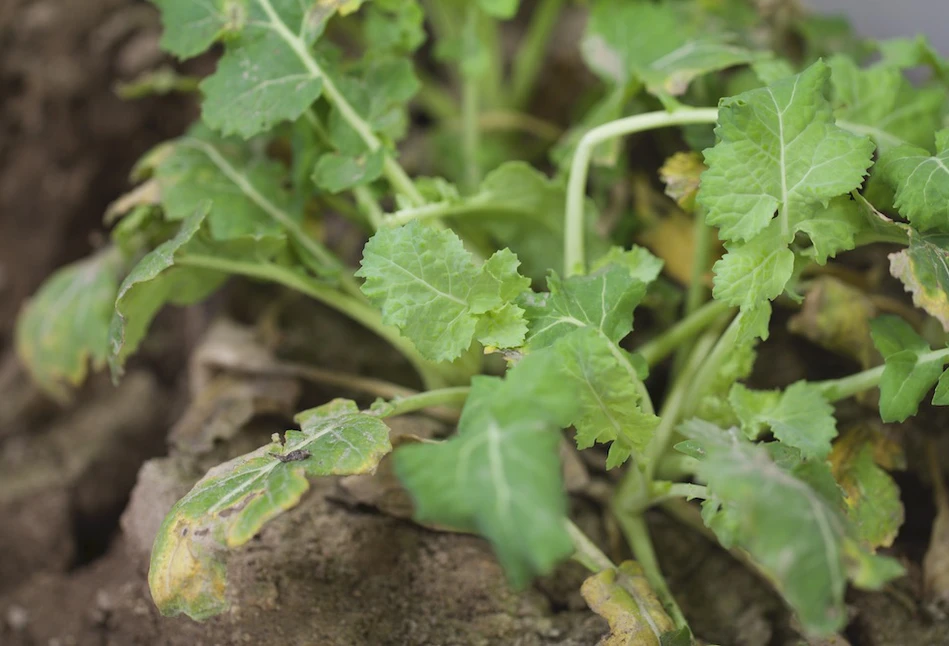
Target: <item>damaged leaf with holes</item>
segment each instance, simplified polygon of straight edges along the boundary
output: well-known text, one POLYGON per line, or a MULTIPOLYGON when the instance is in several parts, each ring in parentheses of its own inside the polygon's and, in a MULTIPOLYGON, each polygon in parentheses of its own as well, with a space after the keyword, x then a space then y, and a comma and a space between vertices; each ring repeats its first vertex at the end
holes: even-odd
POLYGON ((152 596, 162 613, 168 615, 183 613, 194 619, 204 619, 219 613, 229 606, 226 585, 226 550, 240 547, 252 538, 273 518, 298 504, 309 487, 308 477, 370 473, 391 449, 388 427, 380 418, 360 412, 354 401, 335 400, 326 405, 299 413, 296 418, 302 430, 286 432, 282 442, 276 438, 272 443, 213 468, 169 512, 160 528, 152 551, 149 580, 152 596))

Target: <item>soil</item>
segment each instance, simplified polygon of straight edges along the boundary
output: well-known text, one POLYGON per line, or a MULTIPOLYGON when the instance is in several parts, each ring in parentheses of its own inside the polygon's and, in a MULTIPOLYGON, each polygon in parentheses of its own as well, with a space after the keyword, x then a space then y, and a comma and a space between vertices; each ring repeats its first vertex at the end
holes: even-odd
MULTIPOLYGON (((287 297, 274 305, 272 291, 242 285, 202 308, 162 314, 153 336, 116 390, 102 374, 92 379, 68 406, 55 406, 32 386, 8 348, 18 306, 54 268, 83 255, 101 243, 100 222, 105 206, 127 188, 126 174, 138 157, 155 143, 180 133, 197 113, 188 97, 153 98, 129 103, 115 97, 114 85, 160 63, 158 17, 149 4, 131 0, 3 0, 0 6, 0 517, 0 642, 5 646, 379 645, 430 644, 592 645, 606 634, 606 623, 587 609, 578 591, 585 571, 569 563, 525 591, 512 592, 484 540, 422 528, 404 518, 405 503, 381 469, 372 479, 316 482, 300 506, 272 521, 249 545, 229 556, 231 610, 205 623, 160 616, 151 601, 145 578, 150 547, 162 516, 209 466, 252 447, 289 425, 287 406, 305 407, 351 393, 294 383, 291 399, 253 383, 254 403, 235 417, 213 418, 223 435, 193 438, 187 429, 217 409, 196 409, 196 366, 187 360, 211 322, 222 316, 257 324, 254 332, 278 353, 328 368, 405 382, 406 366, 371 335, 321 308, 287 297)), ((658 510, 649 516, 663 570, 698 637, 725 646, 794 646, 802 642, 785 607, 769 585, 684 520, 658 510)), ((933 523, 929 485, 917 476, 927 449, 910 445, 910 467, 900 481, 907 507, 907 526, 894 550, 909 566, 910 576, 881 593, 851 595, 853 621, 837 644, 880 646, 949 644, 949 623, 922 610, 919 566, 933 523)), ((617 561, 628 557, 613 527, 603 521, 597 493, 607 486, 602 473, 574 458, 569 479, 576 522, 617 561)), ((822 357, 816 346, 779 338, 770 344, 768 366, 783 366, 780 382, 804 368, 800 356, 822 357)), ((425 436, 445 429, 426 417, 399 420, 399 431, 425 436)), ((935 429, 946 420, 920 418, 935 429)))

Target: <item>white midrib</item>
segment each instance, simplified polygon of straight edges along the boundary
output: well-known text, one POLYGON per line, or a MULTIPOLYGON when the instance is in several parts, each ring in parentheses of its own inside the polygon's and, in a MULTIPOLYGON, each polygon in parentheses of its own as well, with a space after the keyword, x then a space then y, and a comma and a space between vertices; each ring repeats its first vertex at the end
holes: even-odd
POLYGON ((782 191, 779 215, 781 222, 781 227, 782 239, 787 239, 790 231, 788 205, 787 167, 786 162, 786 145, 784 133, 784 125, 783 112, 780 108, 771 88, 768 88, 768 92, 775 107, 778 123, 780 146, 780 156, 779 161, 780 167, 781 191, 782 191))

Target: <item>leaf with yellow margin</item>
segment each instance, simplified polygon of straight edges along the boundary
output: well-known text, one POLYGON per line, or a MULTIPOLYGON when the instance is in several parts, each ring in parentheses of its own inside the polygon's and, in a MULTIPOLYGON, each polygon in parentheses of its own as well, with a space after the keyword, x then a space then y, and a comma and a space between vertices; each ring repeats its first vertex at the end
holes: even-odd
POLYGON ((939 320, 945 330, 949 331, 949 266, 949 235, 941 234, 922 234, 909 230, 910 243, 908 248, 896 253, 890 254, 890 273, 904 284, 904 289, 912 294, 914 304, 939 320))
POLYGON ((835 479, 843 490, 846 512, 859 540, 872 549, 891 546, 904 520, 904 510, 898 487, 886 469, 900 468, 905 460, 902 449, 897 442, 881 433, 874 433, 870 428, 853 428, 842 435, 835 443, 829 459, 835 479))
MULTIPOLYGON (((581 593, 590 608, 609 622, 610 634, 599 641, 599 646, 660 646, 677 643, 675 626, 647 581, 639 564, 633 561, 626 561, 617 568, 604 570, 586 579, 581 588, 581 593)), ((689 643, 687 635, 685 644, 689 643)))
POLYGON ((308 477, 359 474, 374 471, 380 460, 391 451, 388 426, 377 416, 361 413, 353 401, 338 399, 323 406, 300 413, 295 418, 301 425, 301 431, 286 431, 284 444, 276 437, 270 444, 211 469, 169 512, 160 528, 153 548, 149 574, 149 584, 153 598, 160 611, 166 615, 186 614, 195 620, 202 620, 227 610, 226 583, 226 549, 240 547, 256 535, 266 522, 298 504, 309 487, 308 477))

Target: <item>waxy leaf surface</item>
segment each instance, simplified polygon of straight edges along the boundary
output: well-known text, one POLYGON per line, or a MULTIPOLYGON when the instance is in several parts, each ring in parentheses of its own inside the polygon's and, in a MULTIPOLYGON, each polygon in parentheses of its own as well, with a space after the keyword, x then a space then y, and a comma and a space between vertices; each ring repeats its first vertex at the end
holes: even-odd
POLYGON ((394 455, 396 473, 414 500, 417 519, 484 535, 491 543, 513 586, 524 587, 533 576, 549 573, 558 562, 572 553, 572 542, 565 528, 567 505, 559 459, 560 430, 577 414, 572 384, 560 378, 555 359, 548 352, 526 357, 502 379, 495 377, 475 377, 459 423, 457 435, 442 443, 401 446, 394 455))
POLYGON ((529 287, 529 280, 517 274, 518 260, 509 250, 498 251, 479 268, 458 236, 447 230, 439 230, 414 221, 404 227, 379 230, 365 247, 360 270, 355 274, 366 279, 362 289, 372 302, 382 310, 384 322, 395 326, 412 341, 423 355, 435 361, 451 361, 469 348, 483 318, 491 320, 480 329, 485 330, 485 342, 489 344, 503 338, 519 346, 527 331, 523 312, 511 302, 529 287))
POLYGON ((747 441, 734 429, 726 431, 705 422, 693 419, 679 428, 690 440, 690 454, 699 457, 698 476, 707 483, 712 498, 706 503, 703 516, 726 546, 736 545, 745 549, 775 583, 808 632, 826 635, 839 630, 848 620, 844 598, 848 576, 858 585, 874 587, 901 571, 893 561, 864 552, 856 545, 844 516, 810 485, 775 464, 765 448, 747 441))

